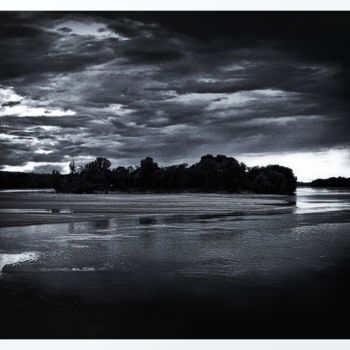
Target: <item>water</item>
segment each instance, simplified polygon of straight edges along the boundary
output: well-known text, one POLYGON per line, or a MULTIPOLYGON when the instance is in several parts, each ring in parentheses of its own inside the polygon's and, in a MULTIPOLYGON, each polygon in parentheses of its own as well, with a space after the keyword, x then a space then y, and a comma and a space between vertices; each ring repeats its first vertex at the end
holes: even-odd
POLYGON ((323 213, 333 211, 350 211, 349 188, 327 188, 304 188, 299 188, 297 192, 297 196, 296 211, 294 211, 298 214, 309 213, 323 213))
POLYGON ((55 189, 53 188, 34 188, 32 189, 0 189, 0 193, 38 193, 55 193, 55 189))
MULTIPOLYGON (((0 280, 16 284, 20 279, 39 287, 43 294, 78 295, 92 306, 102 299, 115 307, 117 296, 125 303, 133 300, 150 302, 150 298, 168 285, 174 290, 187 291, 193 297, 191 304, 200 295, 227 299, 227 306, 232 304, 232 295, 235 295, 241 306, 249 300, 255 305, 273 301, 270 297, 275 294, 284 298, 294 290, 294 296, 304 293, 301 286, 309 283, 309 288, 302 302, 319 302, 318 306, 328 308, 328 286, 334 283, 334 276, 344 275, 344 261, 350 261, 350 189, 323 189, 299 188, 296 196, 230 195, 181 195, 167 196, 163 195, 131 196, 153 208, 150 212, 130 215, 121 215, 117 218, 90 221, 0 228, 0 280), (164 210, 163 204, 172 201, 172 212, 164 210), (310 301, 308 293, 314 293, 310 301), (266 299, 260 299, 265 292, 266 299), (221 295, 223 289, 228 292, 221 295)), ((6 213, 6 207, 0 214, 6 213)), ((139 308, 137 315, 141 318, 139 308)))
POLYGON ((0 214, 13 213, 33 213, 46 214, 57 213, 70 214, 74 213, 74 210, 70 209, 42 209, 22 208, 0 208, 0 214))
MULTIPOLYGON (((202 275, 208 278, 225 276, 230 279, 241 278, 256 278, 275 281, 294 273, 301 275, 334 263, 349 253, 350 236, 349 231, 350 193, 346 190, 329 190, 302 188, 298 190, 295 205, 292 197, 264 196, 222 196, 222 203, 218 203, 218 196, 205 195, 205 204, 208 209, 204 214, 191 214, 197 210, 190 201, 185 214, 160 214, 124 216, 119 218, 86 222, 38 225, 0 228, 0 246, 3 253, 0 257, 38 252, 38 259, 8 262, 7 272, 74 271, 113 270, 175 275, 202 275), (210 211, 213 207, 217 208, 215 214, 210 211)), ((0 209, 2 213, 53 213, 48 209, 25 209, 0 209)), ((58 213, 72 213, 70 209, 60 209, 58 213)))

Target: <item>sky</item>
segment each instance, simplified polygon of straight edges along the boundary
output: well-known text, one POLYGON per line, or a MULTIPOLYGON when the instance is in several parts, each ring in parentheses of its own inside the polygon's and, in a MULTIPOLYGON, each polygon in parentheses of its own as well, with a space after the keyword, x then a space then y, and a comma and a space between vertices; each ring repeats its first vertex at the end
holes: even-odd
POLYGON ((0 170, 50 172, 54 169, 67 173, 69 162, 73 160, 78 164, 84 164, 100 156, 110 159, 113 166, 138 165, 143 158, 150 156, 161 165, 196 162, 205 154, 223 154, 233 157, 249 166, 275 164, 291 167, 299 180, 304 181, 333 176, 350 176, 350 33, 349 12, 1 12, 0 17, 0 170))

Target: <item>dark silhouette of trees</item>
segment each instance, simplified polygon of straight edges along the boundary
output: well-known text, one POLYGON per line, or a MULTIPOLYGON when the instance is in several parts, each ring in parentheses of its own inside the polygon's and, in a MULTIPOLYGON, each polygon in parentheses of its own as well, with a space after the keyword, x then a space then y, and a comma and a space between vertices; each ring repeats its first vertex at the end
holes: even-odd
POLYGON ((350 178, 340 177, 330 177, 332 178, 324 179, 317 179, 311 182, 311 186, 314 187, 350 187, 350 178))
POLYGON ((171 191, 178 191, 186 187, 186 185, 188 182, 188 164, 186 163, 181 163, 183 164, 169 166, 164 168, 162 168, 161 177, 161 181, 162 187, 164 190, 171 191))
POLYGON ((69 163, 70 172, 71 174, 75 174, 77 171, 77 167, 74 161, 73 161, 69 163))
POLYGON ((100 158, 96 158, 96 160, 91 162, 84 165, 81 171, 83 173, 89 174, 91 175, 102 174, 106 174, 111 166, 111 162, 107 159, 102 157, 98 157, 100 158))
POLYGON ((75 186, 79 187, 79 192, 108 191, 111 187, 109 182, 111 162, 107 159, 102 157, 98 157, 95 161, 90 162, 86 164, 81 168, 79 173, 70 180, 73 181, 75 186))
POLYGON ((234 192, 245 188, 246 167, 243 163, 239 163, 236 159, 222 155, 218 155, 215 157, 209 153, 208 155, 202 156, 200 162, 193 165, 189 168, 189 187, 204 189, 206 191, 211 191, 224 190, 234 192))
POLYGON ((54 169, 51 174, 52 176, 52 187, 54 187, 58 193, 61 189, 62 185, 62 176, 59 171, 54 169))
POLYGON ((159 167, 157 163, 151 157, 147 157, 140 161, 140 167, 136 170, 135 177, 136 182, 135 183, 137 187, 143 190, 150 189, 154 189, 159 187, 160 177, 159 167))
MULTIPOLYGON (((55 182, 55 177, 51 174, 22 173, 20 172, 10 172, 0 171, 0 188, 7 189, 14 189, 37 188, 56 188, 57 182, 55 182)), ((58 172, 58 176, 60 176, 58 172)))
POLYGON ((123 191, 126 191, 134 187, 133 186, 132 171, 135 170, 131 167, 126 168, 122 166, 120 166, 115 169, 112 170, 109 176, 110 182, 112 184, 112 188, 119 189, 123 191))
MULTIPOLYGON (((120 166, 111 170, 111 163, 107 158, 99 157, 85 165, 79 166, 73 161, 69 164, 70 174, 64 175, 54 169, 51 174, 43 174, 0 171, 0 188, 6 189, 13 188, 54 188, 59 192, 82 193, 90 193, 98 191, 109 191, 118 190, 128 192, 142 191, 165 192, 189 191, 206 192, 215 192, 219 191, 232 192, 250 191, 255 193, 290 194, 295 192, 297 183, 293 171, 289 168, 277 165, 247 168, 245 164, 239 163, 235 158, 222 155, 215 156, 208 154, 201 157, 200 161, 190 166, 185 163, 162 167, 150 157, 142 159, 138 168, 120 166)), ((317 179, 306 185, 316 187, 350 187, 350 178, 340 177, 332 177, 327 179, 317 179)))
POLYGON ((215 156, 208 154, 201 157, 200 161, 190 166, 186 163, 162 167, 150 157, 143 158, 137 168, 120 166, 111 170, 111 163, 108 159, 100 157, 82 166, 77 166, 73 160, 70 164, 70 174, 62 175, 55 170, 50 174, 22 174, 12 179, 5 172, 0 172, 0 178, 3 188, 16 187, 54 187, 58 192, 87 193, 116 190, 130 192, 141 191, 164 192, 188 191, 207 192, 215 192, 219 191, 230 192, 250 191, 258 193, 291 194, 296 190, 296 180, 291 169, 277 165, 270 165, 266 167, 259 167, 247 168, 245 164, 239 163, 235 158, 222 155, 215 156), (15 178, 21 179, 16 182, 15 178))
POLYGON ((249 170, 247 175, 249 184, 248 188, 252 191, 258 193, 285 194, 291 194, 295 192, 296 188, 296 178, 293 173, 293 171, 289 168, 277 165, 270 165, 265 167, 254 167, 249 170))

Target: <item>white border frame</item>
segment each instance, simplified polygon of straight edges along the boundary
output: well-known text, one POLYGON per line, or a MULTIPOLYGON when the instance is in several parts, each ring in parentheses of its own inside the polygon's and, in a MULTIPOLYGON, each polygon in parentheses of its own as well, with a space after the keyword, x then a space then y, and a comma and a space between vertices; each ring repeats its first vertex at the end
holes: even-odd
POLYGON ((250 11, 294 11, 296 10, 309 11, 315 10, 320 11, 350 11, 350 2, 346 0, 246 0, 178 0, 174 1, 158 0, 126 0, 122 1, 114 0, 20 0, 3 0, 0 6, 0 11, 170 11, 190 11, 194 10, 213 11, 229 11, 227 10, 241 11, 245 10, 250 11))
MULTIPOLYGON (((350 11, 350 1, 346 0, 243 0, 236 1, 232 0, 178 0, 174 1, 158 0, 128 0, 122 1, 112 0, 10 0, 0 3, 0 11, 196 11, 320 11, 350 11)), ((350 340, 0 340, 0 350, 20 349, 35 350, 53 350, 70 349, 93 350, 97 349, 110 350, 120 349, 133 350, 176 350, 189 349, 212 350, 249 350, 253 349, 266 350, 299 350, 308 349, 326 350, 333 349, 346 350, 350 349, 350 340)))
POLYGON ((158 350, 181 350, 185 349, 216 350, 293 350, 307 350, 311 349, 324 350, 336 349, 339 350, 348 350, 350 346, 350 340, 0 340, 0 348, 3 350, 23 349, 30 350, 60 350, 64 349, 99 350, 158 350))

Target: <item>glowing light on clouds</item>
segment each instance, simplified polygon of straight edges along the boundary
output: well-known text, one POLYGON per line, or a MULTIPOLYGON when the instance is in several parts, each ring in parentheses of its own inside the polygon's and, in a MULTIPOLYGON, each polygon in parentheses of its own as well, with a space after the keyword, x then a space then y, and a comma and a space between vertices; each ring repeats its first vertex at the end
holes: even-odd
POLYGON ((8 116, 23 117, 37 117, 46 116, 50 117, 57 116, 55 117, 66 116, 74 116, 76 113, 70 109, 65 110, 57 108, 52 108, 44 106, 40 106, 38 102, 28 97, 24 97, 17 94, 12 87, 6 87, 2 86, 0 89, 0 117, 8 116))

